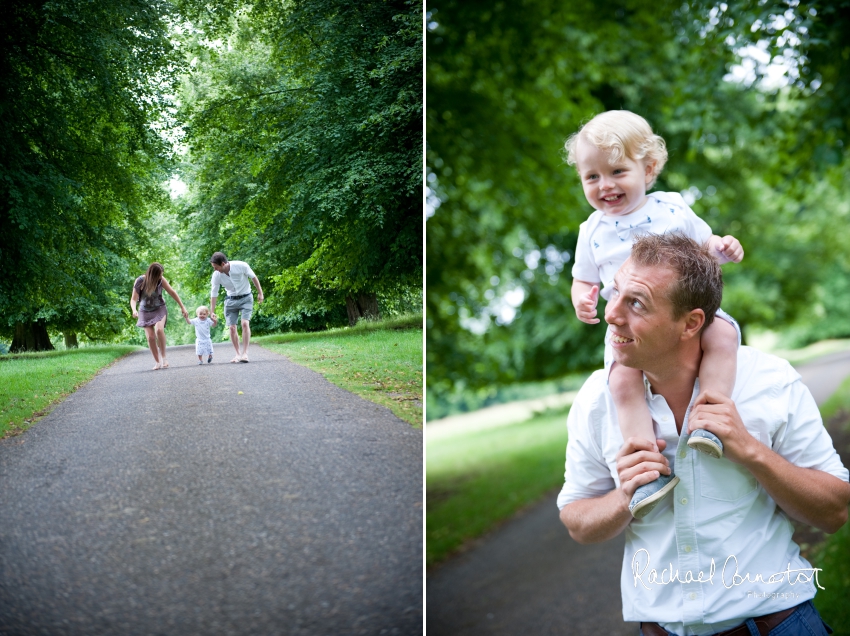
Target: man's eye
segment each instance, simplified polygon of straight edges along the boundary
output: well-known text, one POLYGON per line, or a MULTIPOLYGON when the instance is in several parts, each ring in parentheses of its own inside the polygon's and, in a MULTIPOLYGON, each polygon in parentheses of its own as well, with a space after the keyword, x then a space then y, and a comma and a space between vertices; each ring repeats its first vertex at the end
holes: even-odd
POLYGON ((638 309, 643 309, 643 305, 642 304, 639 300, 635 299, 634 298, 631 302, 632 306, 638 309))

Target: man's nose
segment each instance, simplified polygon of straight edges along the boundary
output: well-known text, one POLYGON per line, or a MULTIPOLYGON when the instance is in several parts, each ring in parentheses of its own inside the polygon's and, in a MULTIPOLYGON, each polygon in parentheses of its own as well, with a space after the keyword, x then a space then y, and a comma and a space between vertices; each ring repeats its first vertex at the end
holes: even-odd
POLYGON ((621 324, 620 319, 621 319, 620 304, 619 296, 614 295, 606 304, 604 312, 604 319, 607 324, 621 324))

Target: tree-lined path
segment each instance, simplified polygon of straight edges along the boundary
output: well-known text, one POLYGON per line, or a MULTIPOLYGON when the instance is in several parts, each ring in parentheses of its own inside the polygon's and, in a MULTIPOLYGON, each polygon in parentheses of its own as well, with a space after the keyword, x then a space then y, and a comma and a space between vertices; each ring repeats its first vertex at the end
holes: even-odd
POLYGON ((316 374, 258 346, 252 349, 252 363, 197 365, 193 346, 169 349, 170 369, 152 372, 149 352, 138 351, 108 368, 24 434, 0 443, 0 634, 350 634, 416 634, 422 632, 422 435, 388 411, 338 388, 316 374))

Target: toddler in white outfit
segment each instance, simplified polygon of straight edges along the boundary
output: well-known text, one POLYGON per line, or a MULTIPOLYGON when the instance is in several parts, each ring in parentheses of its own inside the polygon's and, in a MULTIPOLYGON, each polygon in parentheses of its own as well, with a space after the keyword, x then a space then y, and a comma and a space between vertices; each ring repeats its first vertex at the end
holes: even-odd
POLYGON ((203 364, 203 357, 208 355, 207 362, 211 364, 213 357, 213 346, 210 333, 212 326, 217 325, 217 319, 215 315, 209 316, 209 309, 205 306, 199 306, 196 310, 196 318, 190 320, 186 317, 187 323, 194 325, 196 334, 196 352, 199 361, 198 364, 203 364))
MULTIPOLYGON (((614 280, 615 273, 630 256, 634 236, 639 233, 659 234, 677 232, 708 246, 719 264, 742 261, 744 253, 740 243, 734 236, 715 236, 710 227, 692 211, 678 192, 654 192, 647 194, 667 160, 666 145, 642 117, 628 111, 608 111, 594 117, 566 142, 569 163, 576 166, 587 200, 595 210, 580 228, 573 271, 572 299, 578 318, 588 324, 599 323, 596 306, 600 295, 607 300, 618 293, 614 280)), ((609 373, 609 384, 624 441, 632 437, 647 439, 657 451, 653 424, 646 401, 642 371, 613 363, 613 350, 627 351, 637 334, 612 334, 610 326, 606 338, 605 362, 609 373)), ((732 318, 720 309, 716 315, 720 320, 708 316, 701 336, 702 358, 699 373, 700 391, 731 396, 736 375, 736 353, 740 340, 740 330, 732 318)), ((673 490, 679 480, 672 472, 639 487, 629 506, 634 517, 642 518, 673 490)), ((689 446, 719 459, 723 454, 723 441, 707 430, 695 429, 688 440, 689 446)), ((636 299, 628 308, 640 315, 644 309, 636 299)))

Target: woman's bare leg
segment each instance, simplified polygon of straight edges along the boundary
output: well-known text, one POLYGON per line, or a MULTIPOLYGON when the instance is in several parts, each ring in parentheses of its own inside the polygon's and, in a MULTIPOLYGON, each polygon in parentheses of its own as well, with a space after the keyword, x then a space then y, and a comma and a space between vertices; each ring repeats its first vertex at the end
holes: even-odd
POLYGON ((161 368, 161 364, 157 344, 154 326, 146 326, 144 328, 148 344, 156 363, 152 370, 157 370, 161 368))
POLYGON ((166 356, 166 338, 164 330, 167 317, 165 317, 155 325, 157 342, 160 352, 160 358, 162 362, 162 368, 168 368, 169 365, 166 356))

